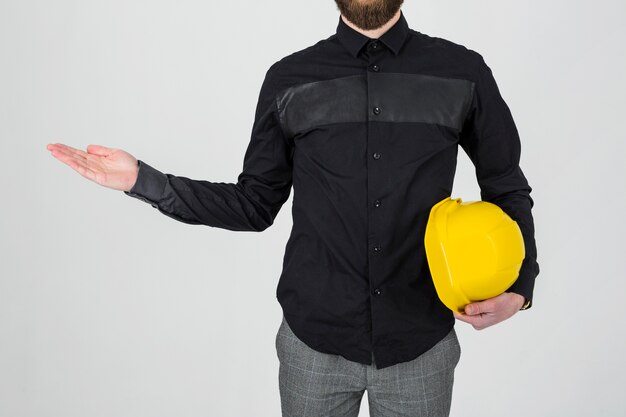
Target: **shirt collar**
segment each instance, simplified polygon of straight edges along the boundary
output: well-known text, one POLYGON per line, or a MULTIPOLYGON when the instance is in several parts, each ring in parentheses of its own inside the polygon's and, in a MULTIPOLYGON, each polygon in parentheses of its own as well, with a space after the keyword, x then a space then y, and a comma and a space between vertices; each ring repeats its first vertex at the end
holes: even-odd
MULTIPOLYGON (((357 57, 359 52, 362 48, 371 38, 370 38, 348 26, 343 20, 340 14, 336 34, 340 42, 346 47, 353 57, 357 57)), ((401 10, 399 20, 381 36, 378 39, 391 49, 393 53, 397 55, 401 47, 406 39, 409 32, 408 24, 402 11, 401 10)))

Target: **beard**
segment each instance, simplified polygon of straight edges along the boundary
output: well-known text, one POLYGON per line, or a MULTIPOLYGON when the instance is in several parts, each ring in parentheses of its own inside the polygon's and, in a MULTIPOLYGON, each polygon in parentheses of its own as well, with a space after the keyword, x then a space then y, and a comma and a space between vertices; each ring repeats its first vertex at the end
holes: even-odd
POLYGON ((392 18, 396 14, 404 0, 334 0, 340 12, 349 21, 361 29, 366 30, 371 30, 380 28, 392 18))

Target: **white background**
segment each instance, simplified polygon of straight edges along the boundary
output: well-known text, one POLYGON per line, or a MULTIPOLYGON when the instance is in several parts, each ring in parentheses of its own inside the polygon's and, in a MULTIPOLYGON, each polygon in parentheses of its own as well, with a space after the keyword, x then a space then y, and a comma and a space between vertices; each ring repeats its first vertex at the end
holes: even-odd
MULTIPOLYGON (((274 61, 334 34, 339 16, 334 1, 188 1, 0 0, 0 156, 2 193, 0 211, 0 417, 45 416, 82 417, 113 416, 279 416, 278 365, 274 343, 282 312, 274 296, 291 222, 291 197, 285 204, 274 225, 262 233, 230 231, 180 223, 161 214, 147 204, 89 181, 50 155, 46 143, 61 142, 83 149, 90 143, 122 148, 164 172, 211 181, 236 182, 250 134, 256 101, 265 71, 274 61)), ((626 416, 624 308, 625 116, 625 3, 621 1, 430 1, 407 1, 403 8, 410 28, 462 44, 484 55, 514 116, 522 139, 521 165, 533 189, 536 237, 541 274, 537 277, 533 308, 481 332, 462 322, 455 323, 463 351, 456 373, 451 416, 626 416)), ((473 167, 461 149, 453 197, 480 199, 473 167)), ((369 416, 365 393, 360 416, 369 416)))

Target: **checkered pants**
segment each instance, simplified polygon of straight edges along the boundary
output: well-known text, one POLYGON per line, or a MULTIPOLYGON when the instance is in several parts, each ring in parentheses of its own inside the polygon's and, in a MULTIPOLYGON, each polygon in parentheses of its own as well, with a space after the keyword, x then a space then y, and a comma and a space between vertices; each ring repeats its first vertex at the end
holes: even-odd
POLYGON ((276 349, 279 362, 279 386, 281 401, 282 417, 358 417, 363 392, 367 389, 370 417, 449 417, 455 368, 460 359, 461 351, 459 342, 454 328, 435 346, 415 359, 377 370, 375 364, 367 365, 347 360, 343 356, 317 352, 296 337, 283 317, 276 338, 276 349))

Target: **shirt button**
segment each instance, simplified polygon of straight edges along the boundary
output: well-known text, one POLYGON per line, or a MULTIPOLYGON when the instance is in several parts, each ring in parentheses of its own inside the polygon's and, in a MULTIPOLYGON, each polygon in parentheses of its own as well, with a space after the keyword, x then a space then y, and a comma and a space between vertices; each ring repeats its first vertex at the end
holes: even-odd
POLYGON ((375 295, 379 295, 381 294, 381 290, 377 288, 373 290, 373 294, 375 295))
POLYGON ((377 246, 373 246, 375 247, 373 248, 375 252, 380 252, 381 248, 379 245, 375 245, 377 246))
POLYGON ((379 207, 381 204, 381 202, 378 198, 376 201, 375 199, 374 205, 375 207, 379 207))
POLYGON ((377 72, 379 71, 379 66, 375 64, 371 66, 371 70, 377 72))
POLYGON ((381 155, 379 152, 374 152, 372 156, 373 156, 373 158, 377 160, 380 159, 381 155))
POLYGON ((377 49, 379 45, 378 46, 378 41, 375 40, 371 42, 371 46, 373 49, 377 49))
POLYGON ((373 109, 373 113, 377 115, 380 114, 381 110, 379 107, 374 107, 373 109))

